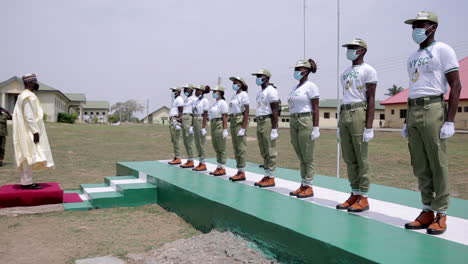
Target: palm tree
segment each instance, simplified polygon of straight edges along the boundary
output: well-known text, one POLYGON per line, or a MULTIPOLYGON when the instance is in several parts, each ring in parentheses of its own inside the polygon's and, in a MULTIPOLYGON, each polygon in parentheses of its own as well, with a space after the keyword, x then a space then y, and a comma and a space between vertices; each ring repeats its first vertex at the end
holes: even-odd
POLYGON ((399 93, 404 90, 404 88, 400 86, 398 86, 394 84, 392 87, 387 89, 388 92, 384 94, 386 95, 391 96, 393 96, 399 93))

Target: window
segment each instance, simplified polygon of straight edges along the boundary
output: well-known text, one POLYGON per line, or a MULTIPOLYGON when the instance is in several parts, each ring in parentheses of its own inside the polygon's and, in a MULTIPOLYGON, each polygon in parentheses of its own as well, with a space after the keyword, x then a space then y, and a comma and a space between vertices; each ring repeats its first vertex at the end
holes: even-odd
POLYGON ((291 121, 289 119, 285 119, 287 120, 285 121, 289 123, 291 121))
POLYGON ((90 112, 91 115, 93 115, 93 112, 90 112))
POLYGON ((468 106, 465 106, 464 108, 464 112, 468 112, 468 106))
POLYGON ((330 119, 330 113, 328 112, 324 112, 324 118, 326 119, 330 119))
POLYGON ((104 112, 102 112, 102 115, 106 115, 106 113, 104 112))
POLYGON ((285 121, 284 117, 282 120, 283 124, 285 121))
POLYGON ((458 112, 462 112, 462 107, 458 107, 458 111, 457 109, 458 112))
POLYGON ((338 119, 338 113, 335 113, 335 119, 338 119))
POLYGON ((400 118, 406 118, 407 109, 400 109, 400 118))
POLYGON ((395 114, 395 110, 393 108, 391 111, 391 115, 394 115, 395 114))
POLYGON ((256 118, 254 118, 254 122, 257 122, 256 118))
POLYGON ((380 114, 380 120, 385 120, 385 114, 380 114))

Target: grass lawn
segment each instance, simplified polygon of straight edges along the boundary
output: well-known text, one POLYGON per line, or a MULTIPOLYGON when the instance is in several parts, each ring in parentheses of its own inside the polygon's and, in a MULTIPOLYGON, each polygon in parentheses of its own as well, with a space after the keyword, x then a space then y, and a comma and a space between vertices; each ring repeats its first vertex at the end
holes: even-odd
MULTIPOLYGON (((141 252, 179 238, 188 237, 198 232, 175 215, 165 211, 156 205, 133 208, 120 208, 82 212, 65 212, 13 217, 0 217, 0 263, 29 263, 30 258, 47 259, 46 263, 63 263, 90 256, 100 256, 108 254, 124 255, 128 252, 141 252)), ((48 123, 47 129, 57 170, 34 173, 35 182, 59 182, 64 189, 77 189, 81 183, 103 183, 103 177, 115 175, 115 163, 119 161, 134 161, 168 159, 172 158, 172 148, 167 126, 130 125, 124 126, 66 124, 48 123)), ((376 132, 375 138, 370 145, 369 155, 372 183, 417 190, 417 183, 410 166, 407 143, 397 132, 376 132)), ((452 197, 468 199, 468 161, 468 134, 458 134, 448 140, 450 181, 452 197)), ((321 136, 316 144, 316 154, 317 174, 335 176, 336 156, 336 130, 321 130, 321 136)), ((288 129, 280 129, 278 166, 288 168, 298 169, 298 161, 291 145, 288 129)), ((7 140, 6 165, 0 168, 0 185, 19 183, 19 177, 14 167, 12 139, 11 135, 7 140)), ((261 159, 256 141, 252 139, 248 145, 248 160, 259 163, 261 159)), ((209 139, 206 148, 208 157, 214 157, 214 152, 209 139)), ((346 168, 341 160, 341 177, 346 178, 346 168)), ((229 138, 228 157, 233 158, 232 145, 229 138)), ((251 128, 247 135, 255 137, 255 128, 251 128)))

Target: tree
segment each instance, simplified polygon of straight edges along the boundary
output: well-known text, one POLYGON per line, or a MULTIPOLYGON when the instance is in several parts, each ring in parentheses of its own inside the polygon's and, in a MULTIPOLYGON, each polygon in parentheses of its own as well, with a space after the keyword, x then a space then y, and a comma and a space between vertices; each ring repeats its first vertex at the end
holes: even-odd
POLYGON ((392 87, 387 89, 388 92, 384 94, 386 95, 391 96, 393 96, 399 93, 404 90, 404 88, 400 86, 398 86, 394 84, 392 87))
POLYGON ((111 111, 114 111, 112 115, 116 116, 118 121, 130 121, 134 120, 134 114, 137 112, 141 112, 146 108, 141 104, 139 103, 135 100, 131 99, 124 102, 118 102, 113 105, 112 104, 111 111))

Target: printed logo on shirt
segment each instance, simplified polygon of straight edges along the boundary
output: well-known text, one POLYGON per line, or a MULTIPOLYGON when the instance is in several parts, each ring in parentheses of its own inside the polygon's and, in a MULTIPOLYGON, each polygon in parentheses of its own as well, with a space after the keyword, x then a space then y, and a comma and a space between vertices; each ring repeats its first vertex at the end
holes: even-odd
POLYGON ((418 69, 417 67, 412 75, 411 80, 412 82, 416 82, 418 81, 420 76, 420 71, 419 73, 418 69))
POLYGON ((431 59, 428 55, 427 57, 422 57, 409 61, 409 68, 411 69, 417 67, 421 67, 427 65, 429 62, 430 64, 431 59))
POLYGON ((344 75, 342 76, 343 80, 355 79, 359 77, 359 73, 360 72, 354 71, 351 72, 346 74, 342 74, 344 75))

